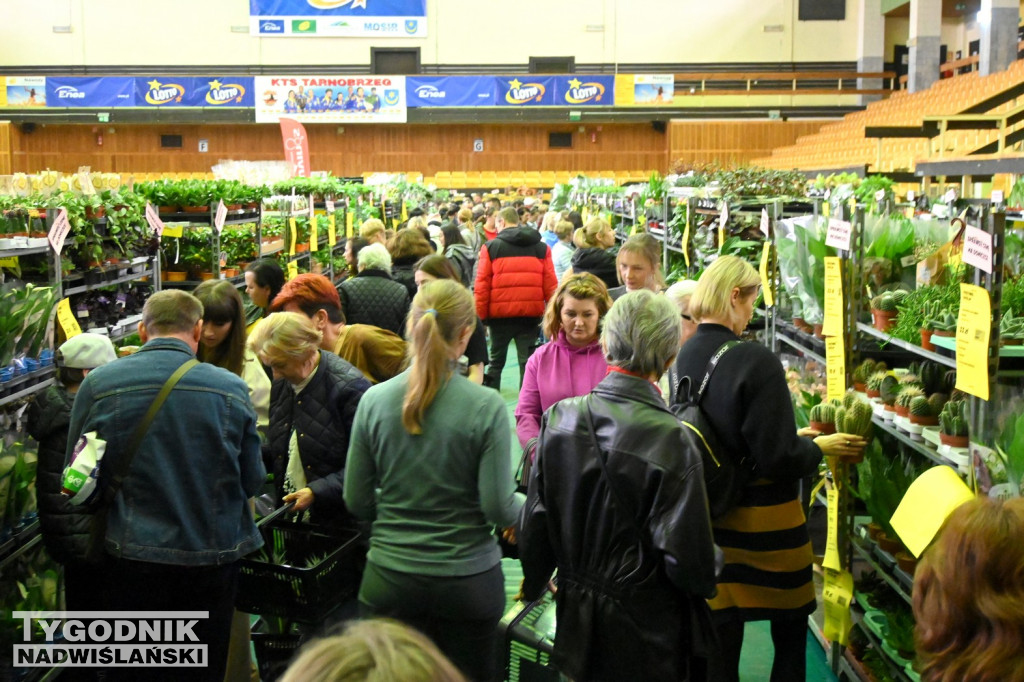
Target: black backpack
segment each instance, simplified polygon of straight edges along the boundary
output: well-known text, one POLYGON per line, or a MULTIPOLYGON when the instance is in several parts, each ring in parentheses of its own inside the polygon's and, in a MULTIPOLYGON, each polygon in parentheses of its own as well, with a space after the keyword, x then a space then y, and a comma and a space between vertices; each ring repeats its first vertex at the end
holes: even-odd
POLYGON ((691 377, 685 376, 677 380, 674 365, 670 377, 670 386, 675 390, 670 398, 672 410, 686 428, 695 436, 694 440, 701 454, 710 515, 713 520, 719 518, 732 509, 738 501, 744 487, 754 479, 754 463, 746 458, 738 458, 723 447, 714 429, 699 405, 715 368, 727 351, 742 342, 730 341, 722 345, 709 360, 704 378, 700 385, 695 387, 691 377))

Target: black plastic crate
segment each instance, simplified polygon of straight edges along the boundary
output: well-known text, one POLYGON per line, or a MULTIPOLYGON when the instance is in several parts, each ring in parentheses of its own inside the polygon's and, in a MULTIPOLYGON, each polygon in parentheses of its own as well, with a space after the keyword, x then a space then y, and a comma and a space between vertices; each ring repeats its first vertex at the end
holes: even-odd
POLYGON ((550 656, 553 650, 556 622, 555 614, 556 608, 553 597, 550 592, 545 592, 543 597, 531 603, 517 603, 502 619, 499 626, 504 632, 506 643, 505 653, 506 679, 510 682, 559 682, 561 676, 550 664, 550 656))
POLYGON ((302 643, 302 637, 297 634, 279 634, 257 633, 253 632, 251 636, 261 682, 272 682, 278 679, 283 674, 302 643))
POLYGON ((353 529, 339 529, 329 534, 315 526, 283 520, 275 520, 259 527, 265 542, 264 550, 245 557, 240 562, 238 592, 235 605, 239 610, 264 616, 284 617, 297 622, 317 623, 342 602, 357 592, 365 559, 365 549, 359 532, 353 529), (275 540, 284 547, 284 564, 269 563, 266 558, 274 552, 275 540), (306 565, 312 559, 320 559, 310 566, 306 565))

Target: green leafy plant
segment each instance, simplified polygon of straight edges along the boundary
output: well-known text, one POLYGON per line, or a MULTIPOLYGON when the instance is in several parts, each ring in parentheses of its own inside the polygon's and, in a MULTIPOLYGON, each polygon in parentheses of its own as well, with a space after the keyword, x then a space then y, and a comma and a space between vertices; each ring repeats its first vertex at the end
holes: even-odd
POLYGON ((857 465, 858 481, 856 487, 851 486, 851 490, 855 496, 863 501, 873 521, 882 527, 890 537, 898 537, 890 523, 891 518, 917 473, 911 460, 901 455, 890 458, 885 455, 879 442, 875 439, 865 450, 865 459, 857 465))
POLYGON ((1022 496, 1022 481, 1024 481, 1024 412, 1010 415, 1006 420, 996 440, 995 450, 1005 469, 1008 481, 1016 490, 1016 496, 1022 496))

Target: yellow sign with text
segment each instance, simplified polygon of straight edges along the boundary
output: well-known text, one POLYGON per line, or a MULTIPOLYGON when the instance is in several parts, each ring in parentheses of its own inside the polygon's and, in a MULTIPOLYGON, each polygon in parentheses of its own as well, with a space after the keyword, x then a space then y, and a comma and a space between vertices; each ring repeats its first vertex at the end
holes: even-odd
POLYGON ((763 297, 766 308, 770 308, 774 306, 774 299, 772 287, 772 279, 769 272, 770 268, 771 254, 771 242, 765 240, 763 247, 759 270, 762 284, 763 297))
POLYGON ((297 228, 296 219, 293 217, 289 219, 289 228, 290 232, 289 249, 288 251, 289 255, 296 255, 297 228))
POLYGON ((57 309, 57 320, 64 332, 66 339, 69 339, 82 333, 81 328, 70 307, 70 299, 65 297, 59 303, 57 309))
POLYGON ((183 235, 184 227, 180 224, 165 224, 161 237, 164 238, 181 238, 183 235))
POLYGON ((843 298, 842 277, 842 260, 838 257, 825 257, 825 287, 824 316, 822 334, 827 337, 834 336, 840 336, 844 334, 844 327, 845 307, 843 298))
POLYGON ((849 572, 841 570, 824 569, 824 581, 823 598, 825 609, 825 619, 823 633, 826 639, 847 646, 852 623, 850 612, 850 607, 853 595, 853 577, 849 572))
POLYGON ((290 280, 294 278, 298 275, 298 267, 296 261, 289 261, 287 265, 287 279, 290 280))
POLYGON ((690 237, 690 221, 687 219, 682 235, 680 247, 684 257, 686 267, 689 269, 690 265, 689 248, 688 248, 690 237))
POLYGON ((335 213, 328 214, 328 245, 332 250, 336 244, 336 226, 335 213))
POLYGON ((346 222, 346 235, 347 239, 352 239, 354 236, 354 215, 353 211, 347 211, 345 216, 346 222))
POLYGON ((987 401, 989 397, 989 377, 988 365, 989 345, 992 320, 990 294, 984 289, 975 285, 961 284, 961 296, 956 337, 956 388, 987 401))
POLYGON ((948 515, 960 505, 974 498, 974 493, 959 477, 955 470, 946 466, 935 466, 922 474, 912 483, 903 497, 891 519, 891 525, 907 548, 915 557, 919 557, 931 542, 948 515))
POLYGON ((12 256, 10 257, 0 258, 0 267, 7 268, 18 268, 19 264, 19 260, 18 256, 12 256))
POLYGON ((319 238, 318 233, 318 216, 314 214, 310 219, 310 225, 309 248, 310 252, 314 252, 317 251, 319 238))
POLYGON ((846 380, 845 351, 844 338, 842 335, 825 338, 826 351, 827 400, 842 400, 847 389, 846 380))

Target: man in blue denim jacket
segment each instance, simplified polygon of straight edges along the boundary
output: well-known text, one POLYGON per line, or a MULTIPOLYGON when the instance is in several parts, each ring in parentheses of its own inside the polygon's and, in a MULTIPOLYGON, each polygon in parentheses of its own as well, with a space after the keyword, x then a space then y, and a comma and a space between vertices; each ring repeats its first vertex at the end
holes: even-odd
MULTIPOLYGON (((240 558, 263 545, 247 500, 259 492, 265 478, 255 414, 244 381, 226 370, 202 362, 180 379, 155 417, 136 452, 129 471, 111 507, 107 526, 105 577, 98 586, 110 611, 209 611, 209 618, 196 626, 195 633, 209 648, 207 669, 175 668, 175 680, 188 671, 195 671, 200 679, 220 680, 223 676, 240 558)), ((81 435, 95 430, 107 443, 100 477, 110 476, 116 461, 122 456, 134 430, 170 374, 195 355, 202 328, 202 303, 186 292, 171 290, 154 293, 145 304, 139 333, 144 345, 137 353, 90 372, 82 384, 72 410, 68 454, 81 435)))

